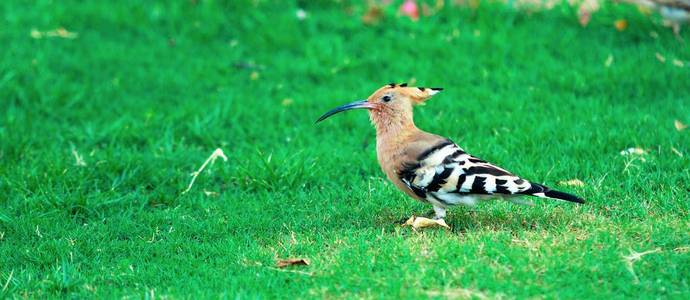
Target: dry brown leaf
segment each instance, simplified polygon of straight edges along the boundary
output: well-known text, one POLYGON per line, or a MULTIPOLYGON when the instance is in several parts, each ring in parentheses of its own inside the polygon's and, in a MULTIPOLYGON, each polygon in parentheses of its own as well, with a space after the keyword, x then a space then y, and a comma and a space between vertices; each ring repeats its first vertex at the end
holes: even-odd
POLYGON ((626 20, 624 19, 619 19, 614 22, 614 27, 619 31, 623 31, 627 28, 628 24, 626 20))
POLYGON ((310 263, 308 259, 302 258, 290 258, 286 259, 283 259, 276 262, 276 266, 279 268, 284 268, 289 266, 304 265, 310 265, 310 263))
POLYGON ((260 74, 256 71, 253 71, 250 75, 250 79, 252 80, 256 80, 259 79, 260 74))
POLYGON ((687 126, 689 125, 684 124, 680 121, 678 120, 674 120, 674 125, 677 131, 681 131, 689 127, 687 126))
POLYGON ((567 186, 573 186, 582 187, 586 184, 580 180, 578 179, 569 179, 571 180, 560 181, 559 180, 558 185, 567 186))
POLYGON ((414 229, 423 228, 438 227, 442 227, 450 229, 443 219, 436 220, 423 217, 419 217, 411 216, 402 226, 410 226, 414 229))
POLYGON ((647 154, 647 151, 641 148, 636 147, 632 147, 632 148, 625 149, 620 152, 620 154, 625 156, 630 155, 643 155, 647 154))

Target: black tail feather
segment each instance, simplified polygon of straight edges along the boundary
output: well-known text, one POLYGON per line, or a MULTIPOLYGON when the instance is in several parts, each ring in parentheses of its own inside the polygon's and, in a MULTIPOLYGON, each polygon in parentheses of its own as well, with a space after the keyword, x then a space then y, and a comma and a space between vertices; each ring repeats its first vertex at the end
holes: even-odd
POLYGON ((571 194, 554 190, 547 190, 544 194, 546 197, 558 199, 573 202, 582 204, 586 202, 583 199, 571 194))

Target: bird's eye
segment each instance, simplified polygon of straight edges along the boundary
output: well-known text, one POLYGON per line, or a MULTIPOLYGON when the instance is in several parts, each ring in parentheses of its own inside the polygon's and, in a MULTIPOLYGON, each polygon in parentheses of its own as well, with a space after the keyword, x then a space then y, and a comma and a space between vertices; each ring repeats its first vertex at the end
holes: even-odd
POLYGON ((384 102, 388 102, 392 99, 391 96, 387 95, 386 95, 382 97, 382 101, 384 102))

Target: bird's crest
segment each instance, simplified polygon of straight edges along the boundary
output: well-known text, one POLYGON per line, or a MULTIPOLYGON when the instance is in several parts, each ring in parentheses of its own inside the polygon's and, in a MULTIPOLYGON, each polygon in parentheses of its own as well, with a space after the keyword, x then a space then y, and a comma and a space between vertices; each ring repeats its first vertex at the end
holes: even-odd
POLYGON ((420 104, 427 100, 436 94, 443 90, 443 88, 433 87, 411 87, 406 83, 402 83, 398 84, 394 83, 389 83, 378 90, 375 94, 384 91, 394 90, 399 93, 408 96, 412 100, 414 104, 420 104))

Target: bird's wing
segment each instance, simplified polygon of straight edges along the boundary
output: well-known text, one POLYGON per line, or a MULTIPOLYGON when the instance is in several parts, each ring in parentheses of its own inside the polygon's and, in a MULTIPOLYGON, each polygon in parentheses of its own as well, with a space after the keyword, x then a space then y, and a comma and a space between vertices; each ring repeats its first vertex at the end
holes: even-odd
POLYGON ((520 178, 501 168, 468 154, 461 148, 449 140, 445 140, 429 148, 419 154, 414 161, 405 163, 398 174, 402 182, 418 196, 423 198, 434 197, 436 200, 450 204, 461 202, 460 197, 471 195, 507 195, 544 193, 549 189, 520 178))

